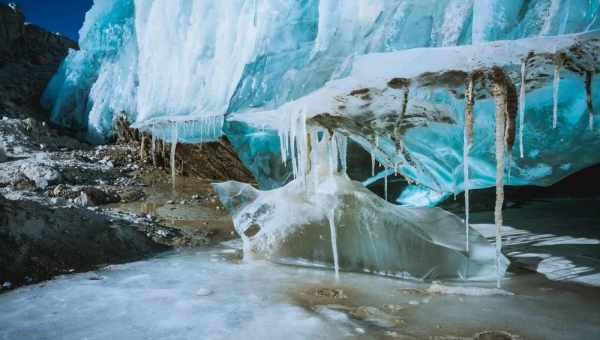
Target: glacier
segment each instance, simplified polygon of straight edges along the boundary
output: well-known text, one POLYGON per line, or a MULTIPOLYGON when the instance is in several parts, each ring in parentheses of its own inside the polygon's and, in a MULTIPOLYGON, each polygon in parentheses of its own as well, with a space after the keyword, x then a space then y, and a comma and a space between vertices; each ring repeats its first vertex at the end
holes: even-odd
MULTIPOLYGON (((556 36, 600 29, 600 2, 596 0, 476 1, 447 0, 403 1, 381 0, 353 2, 337 0, 278 1, 254 0, 219 2, 178 0, 172 1, 96 0, 81 29, 80 50, 71 52, 48 86, 41 101, 52 110, 52 120, 60 125, 86 131, 90 140, 101 142, 111 134, 113 119, 123 111, 133 123, 161 139, 170 140, 172 124, 177 127, 179 141, 196 143, 217 138, 224 134, 230 139, 263 188, 276 188, 293 179, 291 167, 282 165, 278 132, 263 118, 253 120, 232 118, 280 108, 284 105, 324 88, 328 82, 356 75, 356 68, 371 79, 379 72, 382 77, 418 69, 423 73, 448 64, 439 63, 442 54, 451 51, 477 64, 477 51, 494 45, 494 41, 547 37, 547 45, 552 45, 556 36), (378 62, 392 63, 404 51, 406 58, 394 68, 379 67, 378 62), (427 48, 461 46, 447 51, 436 51, 427 48), (438 53, 438 58, 425 58, 432 53, 438 53)), ((546 112, 552 111, 552 82, 527 91, 526 120, 518 127, 525 139, 526 157, 513 157, 511 184, 547 185, 599 160, 590 151, 597 147, 597 133, 584 131, 580 117, 586 109, 584 84, 576 74, 562 73, 560 77, 561 89, 557 103, 559 128, 552 131, 547 123, 546 112), (558 145, 550 141, 567 140, 558 145), (574 153, 586 156, 569 157, 574 153)), ((434 121, 409 130, 403 143, 407 154, 419 162, 422 169, 400 169, 431 197, 442 197, 464 190, 462 175, 462 129, 464 104, 445 90, 432 88, 420 89, 416 95, 431 112, 442 112, 452 125, 434 121)), ((492 103, 478 100, 475 109, 475 135, 482 135, 472 149, 471 187, 478 188, 493 186, 494 168, 490 155, 489 131, 492 103)), ((514 58, 497 63, 511 69, 511 79, 519 83, 515 68, 522 62, 514 58)), ((526 41, 513 47, 525 56, 537 41, 526 41)), ((388 148, 389 138, 382 134, 382 148, 388 148)), ((595 90, 598 83, 594 76, 590 86, 595 90)), ((378 152, 370 150, 383 163, 378 152)))
MULTIPOLYGON (((465 192, 467 217, 463 232, 469 234, 468 191, 495 186, 497 197, 495 214, 498 231, 502 224, 503 185, 550 185, 574 172, 600 162, 599 98, 600 0, 380 0, 358 1, 328 0, 243 0, 221 1, 159 0, 95 0, 80 32, 80 51, 71 51, 43 95, 42 104, 50 109, 53 123, 87 133, 89 140, 101 143, 111 136, 114 120, 123 113, 135 127, 169 143, 200 143, 227 136, 263 190, 284 190, 287 186, 300 187, 309 194, 315 191, 307 177, 324 175, 310 169, 321 159, 312 150, 326 135, 331 139, 324 159, 338 163, 346 174, 348 146, 356 144, 371 154, 372 163, 355 165, 373 170, 372 177, 359 179, 367 183, 384 180, 384 199, 403 205, 431 207, 453 194, 465 192), (396 197, 388 197, 389 175, 401 175, 409 186, 396 197), (384 168, 374 173, 376 163, 384 168)), ((498 277, 503 273, 500 238, 497 234, 496 265, 498 277)), ((335 224, 330 217, 331 244, 335 244, 335 224)), ((470 240, 468 235, 463 250, 469 255, 470 240)))

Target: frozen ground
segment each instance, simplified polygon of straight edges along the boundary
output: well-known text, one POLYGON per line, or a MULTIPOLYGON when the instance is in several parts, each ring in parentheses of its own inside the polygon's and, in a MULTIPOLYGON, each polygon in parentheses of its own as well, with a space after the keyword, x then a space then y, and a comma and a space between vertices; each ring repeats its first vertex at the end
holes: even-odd
POLYGON ((531 272, 514 274, 504 282, 503 291, 495 291, 490 284, 474 283, 458 288, 456 283, 429 284, 397 280, 362 274, 342 273, 337 283, 331 271, 284 266, 261 262, 246 263, 240 261, 238 252, 226 246, 201 250, 171 253, 145 261, 110 266, 103 270, 61 277, 51 281, 22 288, 0 295, 0 339, 258 339, 425 338, 469 337, 484 330, 502 330, 529 339, 594 339, 600 334, 600 296, 597 288, 549 280, 531 272))

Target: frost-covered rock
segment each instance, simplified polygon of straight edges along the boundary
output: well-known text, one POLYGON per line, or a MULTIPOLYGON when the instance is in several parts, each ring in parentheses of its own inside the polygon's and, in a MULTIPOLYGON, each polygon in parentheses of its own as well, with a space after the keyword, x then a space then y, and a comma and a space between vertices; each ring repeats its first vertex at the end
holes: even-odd
POLYGON ((21 168, 21 172, 30 180, 33 181, 38 188, 43 189, 47 188, 51 184, 58 182, 61 178, 61 174, 53 167, 37 163, 30 163, 32 164, 27 164, 21 168))
MULTIPOLYGON (((247 184, 236 182, 227 182, 214 185, 221 200, 233 215, 236 229, 244 241, 245 255, 264 257, 276 262, 299 265, 334 268, 336 260, 340 270, 366 272, 392 276, 431 279, 442 278, 491 279, 496 277, 495 248, 472 229, 470 240, 470 253, 465 250, 464 224, 461 219, 439 208, 411 208, 396 206, 385 201, 363 187, 360 183, 351 181, 342 175, 334 175, 320 182, 316 192, 307 189, 302 181, 296 180, 281 188, 268 191, 259 191, 247 184)), ((508 261, 502 256, 500 273, 505 272, 508 261)))

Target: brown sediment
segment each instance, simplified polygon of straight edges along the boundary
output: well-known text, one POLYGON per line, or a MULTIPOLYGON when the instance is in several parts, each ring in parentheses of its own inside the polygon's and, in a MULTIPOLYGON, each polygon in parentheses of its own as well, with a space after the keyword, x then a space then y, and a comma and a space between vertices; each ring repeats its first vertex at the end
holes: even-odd
POLYGON ((442 72, 428 72, 424 73, 417 78, 417 82, 421 84, 421 86, 430 86, 443 87, 454 88, 462 86, 470 75, 464 71, 460 70, 449 70, 442 72))
POLYGON ((388 87, 395 89, 400 89, 409 87, 411 83, 411 80, 406 78, 393 78, 387 83, 388 87))
POLYGON ((357 89, 350 92, 350 95, 353 96, 358 96, 368 94, 370 90, 369 88, 363 88, 361 89, 357 89))
POLYGON ((465 96, 466 105, 465 110, 465 142, 469 147, 473 142, 473 130, 474 120, 473 113, 475 101, 474 90, 474 75, 470 75, 467 79, 467 83, 466 87, 465 96))
POLYGON ((394 136, 396 144, 398 147, 403 149, 402 145, 402 135, 404 131, 402 127, 404 118, 407 110, 409 98, 410 91, 410 87, 405 87, 403 94, 402 106, 397 118, 396 123, 394 129, 394 136))

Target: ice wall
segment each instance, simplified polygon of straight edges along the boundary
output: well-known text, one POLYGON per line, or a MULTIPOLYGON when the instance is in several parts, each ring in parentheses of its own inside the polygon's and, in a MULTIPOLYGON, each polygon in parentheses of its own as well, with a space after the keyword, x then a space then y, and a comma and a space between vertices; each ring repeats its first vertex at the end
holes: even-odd
MULTIPOLYGON (((503 101, 512 105, 510 142, 506 159, 506 183, 517 185, 531 184, 549 185, 573 172, 600 162, 600 131, 597 127, 599 116, 594 109, 600 105, 596 92, 600 83, 593 75, 600 71, 600 31, 580 34, 511 40, 467 46, 412 49, 398 52, 376 53, 354 57, 347 77, 331 81, 317 91, 274 109, 232 115, 230 119, 257 126, 269 127, 282 135, 301 134, 289 131, 300 127, 280 117, 303 115, 309 125, 322 127, 342 133, 362 145, 386 169, 382 172, 398 172, 430 194, 419 192, 414 186, 409 189, 411 197, 421 196, 420 205, 431 205, 431 197, 443 198, 449 194, 464 191, 464 145, 467 86, 468 79, 476 78, 470 95, 473 99, 471 113, 473 120, 472 143, 469 154, 470 188, 494 187, 496 181, 495 136, 497 105, 503 101), (506 83, 514 90, 501 99, 493 91, 495 69, 506 75, 506 83), (523 112, 517 113, 518 101, 523 105, 523 112), (524 74, 521 66, 524 62, 527 66, 524 74), (517 94, 523 86, 522 99, 517 94), (553 70, 562 69, 557 75, 553 70)), ((286 152, 281 158, 294 157, 294 152, 286 152)), ((410 197, 400 197, 405 202, 411 202, 410 197)))
MULTIPOLYGON (((277 187, 291 179, 291 167, 282 163, 278 131, 262 127, 259 119, 252 124, 222 118, 231 114, 274 109, 320 89, 329 81, 348 77, 362 55, 397 51, 420 47, 451 46, 478 44, 490 41, 582 32, 600 27, 599 0, 476 0, 374 0, 370 1, 314 0, 299 1, 260 0, 206 1, 166 0, 96 0, 81 31, 80 51, 72 51, 49 85, 44 96, 44 103, 51 108, 53 121, 63 125, 87 130, 92 139, 100 140, 110 133, 112 121, 118 112, 125 111, 133 123, 164 139, 170 138, 173 124, 181 141, 198 142, 218 137, 223 131, 233 141, 242 159, 252 170, 263 187, 277 187)), ((414 130, 406 135, 407 148, 438 175, 428 176, 414 174, 413 178, 431 188, 432 177, 444 177, 443 186, 434 188, 443 192, 460 191, 461 187, 460 172, 454 173, 461 154, 460 100, 444 98, 447 94, 433 92, 420 94, 425 101, 451 102, 456 126, 414 130), (441 144, 448 146, 440 151, 429 146, 441 144)), ((529 147, 526 170, 531 174, 559 173, 548 181, 533 182, 529 178, 521 183, 547 184, 582 165, 565 160, 558 169, 539 160, 557 152, 567 152, 569 144, 558 150, 547 147, 553 139, 569 137, 579 129, 545 137, 545 128, 538 134, 528 133, 537 143, 535 148, 529 147)), ((585 94, 577 78, 568 78, 560 88, 572 88, 568 97, 562 93, 558 106, 574 115, 560 115, 571 124, 578 123, 585 94)), ((550 94, 547 86, 538 96, 528 101, 528 124, 542 126, 550 94)), ((491 160, 486 158, 478 162, 476 149, 474 161, 473 183, 483 186, 489 185, 491 160)), ((475 134, 486 134, 487 123, 480 123, 493 115, 493 104, 480 104, 477 121, 475 134)), ((408 69, 424 63, 416 58, 412 63, 396 66, 408 69)), ((482 155, 491 144, 482 142, 478 144, 482 155)), ((378 66, 366 64, 366 72, 378 66)), ((585 164, 596 160, 588 157, 585 164)))

